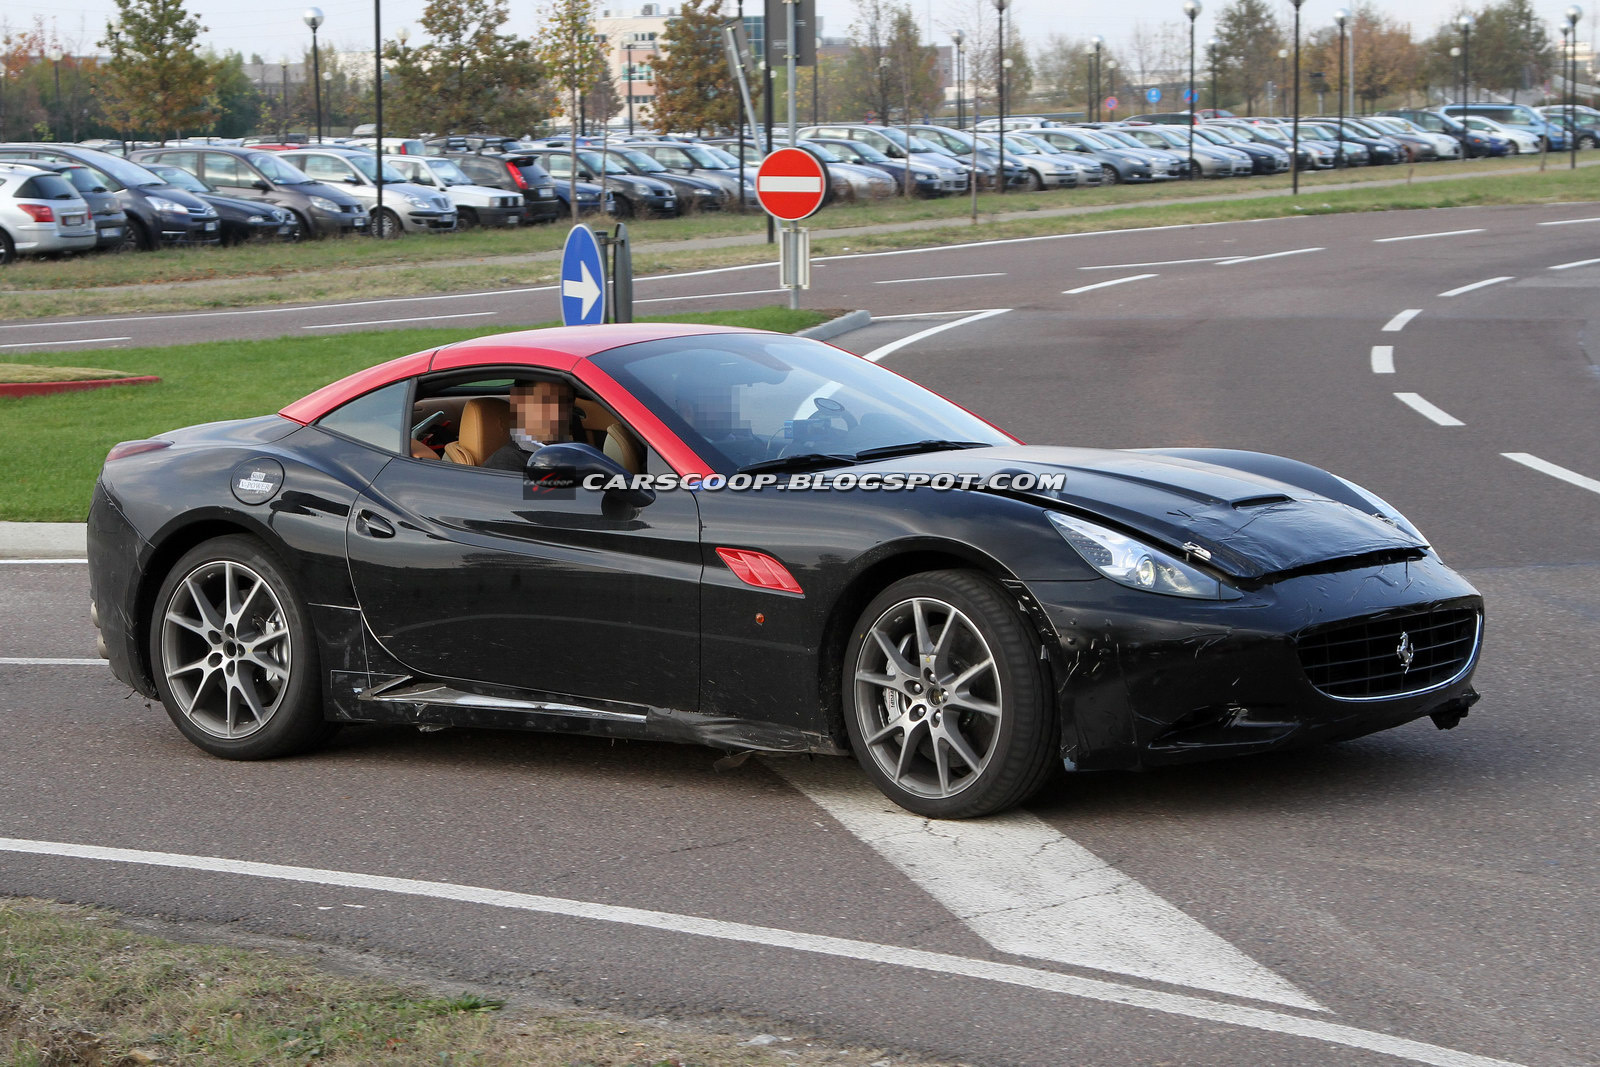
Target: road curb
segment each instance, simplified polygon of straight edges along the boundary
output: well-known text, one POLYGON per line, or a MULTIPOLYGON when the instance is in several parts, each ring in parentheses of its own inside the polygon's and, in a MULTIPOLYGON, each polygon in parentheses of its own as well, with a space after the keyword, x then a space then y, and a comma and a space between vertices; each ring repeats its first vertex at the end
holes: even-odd
POLYGON ((796 336, 819 340, 827 340, 858 329, 864 328, 871 323, 871 314, 865 310, 855 310, 813 327, 797 331, 796 336))
POLYGON ((157 376, 135 376, 109 379, 91 379, 22 383, 0 383, 0 396, 34 396, 126 385, 154 384, 162 380, 157 376))
POLYGON ((86 554, 86 523, 16 522, 0 522, 0 558, 19 559, 46 559, 83 558, 86 554))

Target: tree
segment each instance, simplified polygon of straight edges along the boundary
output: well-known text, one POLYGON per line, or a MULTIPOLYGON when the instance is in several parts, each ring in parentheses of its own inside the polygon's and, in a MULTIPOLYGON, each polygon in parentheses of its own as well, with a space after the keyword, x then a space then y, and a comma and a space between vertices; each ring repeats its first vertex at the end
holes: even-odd
POLYGON ((1218 40, 1216 69, 1220 83, 1217 91, 1231 94, 1230 99, 1243 101, 1244 114, 1257 114, 1257 101, 1265 97, 1267 85, 1278 77, 1278 50, 1285 44, 1285 38, 1266 0, 1233 0, 1219 12, 1216 36, 1218 40))
POLYGON ((595 83, 604 67, 604 58, 593 31, 593 0, 555 0, 542 25, 538 37, 540 45, 538 55, 548 80, 557 92, 555 114, 566 113, 571 123, 571 144, 572 158, 569 177, 569 201, 573 221, 577 222, 579 207, 576 189, 578 116, 580 112, 581 94, 595 83))
POLYGON ((1518 92, 1533 88, 1558 71, 1559 61, 1548 26, 1535 13, 1528 0, 1502 0, 1487 6, 1477 15, 1471 42, 1471 70, 1474 83, 1493 89, 1509 91, 1514 103, 1518 92))
POLYGON ((180 137, 185 129, 207 129, 218 113, 214 101, 216 68, 195 50, 195 41, 205 29, 186 9, 183 0, 117 0, 118 20, 107 24, 106 35, 98 44, 111 55, 97 90, 101 107, 112 124, 127 133, 153 133, 180 137))
POLYGON ((413 49, 404 42, 386 42, 384 55, 393 62, 390 113, 396 126, 445 132, 521 131, 531 127, 544 113, 537 92, 538 70, 528 41, 501 32, 509 18, 506 0, 429 0, 419 21, 428 39, 413 49))
POLYGON ((741 121, 739 92, 728 64, 721 28, 727 17, 721 0, 687 0, 678 16, 667 20, 661 51, 653 60, 656 90, 653 115, 656 126, 663 131, 691 131, 701 134, 714 130, 732 128, 741 121))
POLYGON ((262 100, 255 86, 244 72, 242 56, 234 51, 220 57, 211 56, 208 61, 215 72, 215 90, 210 102, 218 116, 211 131, 222 137, 242 137, 254 131, 261 119, 262 100))

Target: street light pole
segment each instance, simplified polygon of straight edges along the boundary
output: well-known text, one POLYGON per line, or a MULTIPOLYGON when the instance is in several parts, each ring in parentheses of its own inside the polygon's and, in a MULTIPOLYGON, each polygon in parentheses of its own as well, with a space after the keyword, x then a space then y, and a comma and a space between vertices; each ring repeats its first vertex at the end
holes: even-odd
MULTIPOLYGON (((383 194, 384 186, 382 158, 384 154, 384 133, 382 99, 383 71, 381 25, 381 0, 374 0, 374 59, 375 63, 374 84, 376 151, 375 171, 376 205, 372 216, 375 221, 383 219, 384 198, 383 194)), ((370 229, 375 236, 382 236, 381 222, 370 229)))
POLYGON ((1220 110, 1218 94, 1217 59, 1217 52, 1220 43, 1218 37, 1212 36, 1207 41, 1210 67, 1212 104, 1212 109, 1214 113, 1220 110))
POLYGON ((1298 178, 1300 169, 1299 137, 1298 132, 1301 107, 1300 94, 1300 11, 1303 0, 1291 0, 1294 8, 1294 50, 1293 82, 1292 154, 1291 167, 1293 194, 1298 195, 1298 178))
POLYGON ((58 140, 60 139, 59 125, 62 112, 61 103, 60 72, 60 62, 64 54, 60 47, 56 46, 51 49, 48 56, 53 65, 55 96, 55 116, 50 125, 52 136, 58 140))
POLYGON ((1101 36, 1096 35, 1091 38, 1093 49, 1091 59, 1091 69, 1089 110, 1093 121, 1102 121, 1100 109, 1101 87, 1101 72, 1102 52, 1104 41, 1101 36))
POLYGON ((635 42, 629 41, 624 48, 626 58, 625 69, 625 91, 627 95, 627 111, 628 133, 631 137, 634 133, 633 95, 634 67, 632 56, 635 46, 635 42))
POLYGON ((1281 47, 1278 52, 1282 76, 1278 88, 1280 114, 1286 114, 1288 107, 1288 64, 1289 50, 1281 47))
POLYGON ((307 26, 311 28, 313 39, 313 84, 314 88, 316 141, 320 144, 322 140, 321 83, 318 38, 318 29, 325 20, 324 14, 320 8, 308 7, 303 14, 303 20, 307 26))
MULTIPOLYGON (((1005 149, 1005 75, 1006 71, 1005 54, 1004 14, 1010 0, 992 0, 997 10, 997 64, 996 69, 997 83, 998 143, 999 147, 997 184, 1001 196, 1005 193, 1007 183, 1005 149)), ((969 180, 976 181, 976 174, 969 180)))
POLYGON ((1185 0, 1181 8, 1189 21, 1189 73, 1187 94, 1190 114, 1188 136, 1189 173, 1192 179, 1196 174, 1194 151, 1194 129, 1197 116, 1195 82, 1195 22, 1203 7, 1198 0, 1185 0))
POLYGON ((1571 168, 1576 169, 1576 156, 1578 137, 1578 129, 1576 121, 1577 41, 1576 25, 1583 15, 1582 9, 1577 5, 1571 5, 1564 12, 1570 33, 1570 75, 1567 79, 1569 92, 1568 129, 1570 161, 1571 168))
POLYGON ((1472 16, 1463 13, 1456 21, 1462 36, 1463 77, 1462 84, 1462 110, 1461 119, 1463 130, 1463 160, 1467 159, 1466 140, 1469 135, 1467 121, 1470 116, 1470 36, 1474 23, 1472 16))
POLYGON ((1351 13, 1347 9, 1341 8, 1335 11, 1333 18, 1339 33, 1339 54, 1338 61, 1339 79, 1337 92, 1338 102, 1338 142, 1336 148, 1336 169, 1342 168, 1345 164, 1344 154, 1343 123, 1345 108, 1345 45, 1346 25, 1351 13))
POLYGON ((958 29, 952 35, 952 40, 955 53, 955 60, 957 87, 957 129, 965 129, 964 112, 964 92, 963 47, 965 35, 958 29))

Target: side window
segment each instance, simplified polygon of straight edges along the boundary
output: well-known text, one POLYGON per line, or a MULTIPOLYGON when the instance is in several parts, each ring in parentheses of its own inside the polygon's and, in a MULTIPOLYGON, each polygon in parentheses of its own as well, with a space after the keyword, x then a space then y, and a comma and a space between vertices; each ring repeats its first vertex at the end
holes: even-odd
POLYGON ((497 168, 492 165, 486 165, 487 161, 466 157, 455 160, 462 169, 476 184, 494 187, 498 187, 497 180, 503 176, 495 173, 497 168))
POLYGON ((410 427, 407 417, 406 404, 410 386, 410 381, 401 381, 381 388, 350 401, 319 419, 316 425, 369 445, 391 452, 409 451, 410 427))
POLYGON ((250 186, 255 179, 255 175, 251 172, 235 157, 221 153, 206 153, 204 157, 205 169, 205 176, 212 184, 222 187, 244 188, 250 186))
POLYGON ((160 156, 161 164, 175 166, 194 174, 198 175, 200 167, 199 162, 199 153, 190 151, 168 152, 160 156))
POLYGON ((296 165, 308 175, 316 179, 342 183, 347 181, 354 173, 351 167, 343 160, 335 157, 312 155, 295 160, 296 165))
POLYGON ((663 148, 656 151, 656 158, 665 166, 670 168, 689 169, 691 164, 686 154, 677 149, 663 148))
POLYGON ((570 157, 553 155, 544 159, 543 164, 545 168, 553 177, 565 179, 571 175, 570 157))

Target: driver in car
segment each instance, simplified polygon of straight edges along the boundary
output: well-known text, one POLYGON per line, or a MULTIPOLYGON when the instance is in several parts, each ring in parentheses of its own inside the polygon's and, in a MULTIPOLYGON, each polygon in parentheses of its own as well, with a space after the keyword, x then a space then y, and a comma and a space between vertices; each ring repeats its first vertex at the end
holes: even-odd
POLYGON ((735 403, 732 387, 702 382, 686 383, 680 388, 677 407, 679 415, 712 446, 738 466, 767 458, 767 445, 747 428, 741 427, 735 416, 735 403))
POLYGON ((512 417, 511 440, 493 453, 482 465, 486 468, 521 472, 526 469, 529 457, 547 444, 570 441, 574 395, 571 386, 563 381, 533 381, 513 383, 508 396, 512 417))

